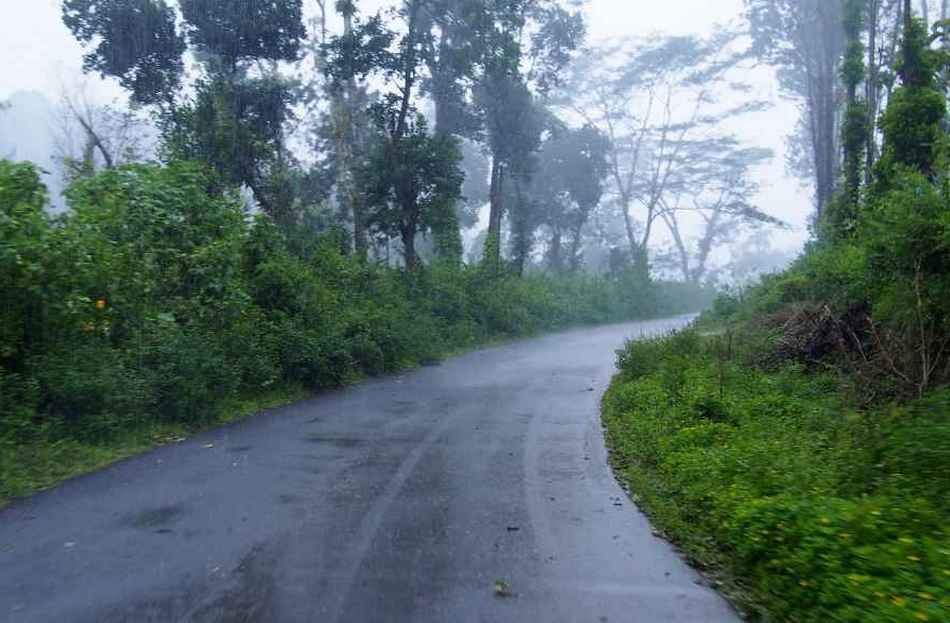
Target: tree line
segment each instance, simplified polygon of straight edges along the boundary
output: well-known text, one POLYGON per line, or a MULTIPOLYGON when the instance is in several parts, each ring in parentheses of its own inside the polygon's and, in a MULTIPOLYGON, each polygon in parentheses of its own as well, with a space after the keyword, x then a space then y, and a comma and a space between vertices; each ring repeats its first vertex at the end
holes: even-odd
POLYGON ((929 3, 846 0, 819 3, 749 0, 750 21, 767 58, 776 58, 786 73, 787 86, 804 92, 802 130, 811 151, 803 155, 815 180, 817 208, 813 226, 814 239, 793 271, 768 285, 776 301, 805 299, 830 305, 828 319, 840 312, 840 327, 848 368, 870 377, 865 386, 869 394, 923 394, 948 379, 948 271, 946 216, 950 210, 947 181, 948 145, 947 98, 950 61, 946 2, 936 20, 929 3), (826 78, 816 67, 830 72, 826 78))
POLYGON ((609 140, 598 128, 560 117, 540 101, 552 98, 583 37, 580 15, 552 2, 402 2, 387 12, 364 16, 348 1, 307 14, 300 0, 237 2, 229 0, 65 0, 62 20, 86 48, 86 69, 113 77, 128 93, 133 106, 97 106, 79 92, 65 100, 61 149, 67 210, 54 213, 36 164, 0 159, 0 298, 7 302, 0 310, 0 498, 24 494, 163 440, 234 417, 267 396, 284 399, 424 363, 500 338, 520 337, 574 325, 619 321, 698 310, 711 299, 711 289, 692 283, 665 282, 619 261, 596 274, 584 267, 589 222, 602 204, 609 140), (475 258, 463 258, 462 230, 475 224, 483 202, 491 213, 475 258), (330 35, 329 12, 338 12, 343 31, 330 35))
MULTIPOLYGON (((346 233, 348 251, 359 257, 398 263, 412 272, 424 261, 486 261, 501 271, 545 270, 560 274, 586 269, 602 272, 630 268, 649 275, 657 225, 666 229, 673 247, 658 251, 654 265, 697 283, 714 276, 708 261, 716 248, 734 241, 741 230, 782 223, 753 205, 755 168, 772 158, 768 150, 751 148, 716 128, 719 122, 765 106, 759 102, 723 108, 719 101, 726 91, 738 92, 736 75, 750 56, 739 29, 723 30, 709 37, 672 37, 599 46, 588 44, 581 9, 558 0, 405 0, 377 13, 362 12, 358 2, 284 0, 270 3, 144 0, 66 0, 62 19, 85 49, 85 69, 117 80, 129 93, 133 104, 150 112, 159 129, 161 159, 201 161, 216 169, 225 184, 247 189, 256 205, 282 226, 337 227, 346 233), (471 256, 464 259, 463 234, 472 229, 471 256)), ((87 138, 87 153, 76 153, 69 161, 111 167, 123 160, 106 145, 117 120, 96 123, 69 103, 87 138)))

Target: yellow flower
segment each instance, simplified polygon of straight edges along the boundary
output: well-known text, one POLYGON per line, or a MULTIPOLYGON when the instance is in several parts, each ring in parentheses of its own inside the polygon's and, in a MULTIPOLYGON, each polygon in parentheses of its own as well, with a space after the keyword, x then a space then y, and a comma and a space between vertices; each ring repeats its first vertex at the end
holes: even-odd
POLYGON ((96 309, 100 311, 102 311, 106 309, 108 304, 106 300, 106 299, 101 298, 97 300, 96 299, 95 305, 96 309))

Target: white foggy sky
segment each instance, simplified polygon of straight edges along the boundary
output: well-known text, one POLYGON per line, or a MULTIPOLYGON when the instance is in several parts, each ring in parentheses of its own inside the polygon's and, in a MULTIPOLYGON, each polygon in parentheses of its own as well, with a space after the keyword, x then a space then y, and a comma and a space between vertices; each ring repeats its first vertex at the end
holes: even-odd
MULTIPOLYGON (((96 92, 108 98, 122 94, 113 83, 104 83, 93 76, 83 78, 81 70, 81 49, 60 21, 60 0, 0 0, 4 18, 0 23, 0 100, 18 91, 38 91, 54 102, 58 100, 65 86, 74 86, 84 81, 96 92)), ((758 203, 765 211, 790 223, 793 230, 774 234, 773 241, 778 248, 799 248, 807 236, 807 219, 812 209, 808 191, 786 175, 784 164, 784 138, 792 128, 797 117, 796 104, 779 98, 777 86, 767 71, 755 78, 756 92, 749 96, 771 100, 777 105, 769 111, 743 117, 741 124, 730 128, 750 144, 772 148, 777 152, 774 163, 760 172, 758 180, 763 188, 758 203)), ((683 34, 708 32, 714 24, 732 21, 741 15, 743 0, 590 0, 586 9, 591 42, 595 42, 611 38, 643 35, 655 32, 683 34)), ((368 0, 362 6, 389 4, 380 0, 368 0)))

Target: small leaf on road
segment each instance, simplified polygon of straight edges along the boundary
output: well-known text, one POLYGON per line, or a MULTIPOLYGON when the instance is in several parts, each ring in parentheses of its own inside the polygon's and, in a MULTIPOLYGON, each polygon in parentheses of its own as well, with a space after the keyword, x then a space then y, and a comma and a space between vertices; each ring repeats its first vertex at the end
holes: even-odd
POLYGON ((497 597, 504 598, 509 598, 515 595, 514 594, 509 583, 503 580, 496 580, 494 586, 494 592, 497 597))

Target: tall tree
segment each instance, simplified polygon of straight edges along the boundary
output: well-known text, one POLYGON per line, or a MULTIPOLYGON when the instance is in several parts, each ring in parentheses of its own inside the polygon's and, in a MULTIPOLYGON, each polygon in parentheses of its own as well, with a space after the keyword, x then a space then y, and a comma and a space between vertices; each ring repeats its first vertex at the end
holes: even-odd
POLYGON ((279 60, 291 61, 297 59, 301 41, 306 35, 302 12, 302 0, 270 0, 263 2, 224 0, 179 0, 187 34, 191 43, 199 52, 216 57, 225 72, 237 72, 242 61, 279 60))
POLYGON ((840 203, 832 217, 832 227, 840 233, 851 229, 860 196, 860 191, 864 175, 863 167, 868 131, 867 102, 859 96, 858 89, 866 76, 863 37, 868 0, 845 0, 844 11, 844 26, 847 44, 842 70, 842 77, 846 92, 846 106, 842 132, 844 183, 844 194, 840 203))
POLYGON ((934 50, 922 19, 915 18, 910 0, 904 0, 903 23, 897 74, 901 84, 894 92, 881 121, 884 137, 884 146, 881 158, 876 169, 875 192, 880 193, 890 188, 894 177, 902 168, 916 171, 927 176, 935 175, 940 159, 946 155, 947 140, 941 126, 947 112, 946 96, 937 89, 936 73, 948 63, 944 50, 934 50))
MULTIPOLYGON (((532 171, 532 157, 540 146, 543 123, 533 96, 527 86, 518 75, 499 71, 493 76, 484 78, 478 92, 478 98, 485 113, 487 140, 492 156, 489 223, 486 244, 485 260, 497 269, 501 255, 501 230, 505 211, 506 187, 511 186, 516 196, 529 181, 532 171)), ((522 218, 522 228, 528 224, 522 218)))
POLYGON ((782 89, 802 100, 802 122, 799 126, 805 134, 805 140, 800 143, 807 149, 804 160, 813 179, 818 217, 833 198, 839 169, 837 85, 845 43, 843 24, 843 0, 746 0, 747 14, 756 48, 761 56, 778 67, 778 74, 782 89))
POLYGON ((608 139, 609 190, 619 204, 630 257, 635 259, 637 270, 648 272, 649 246, 664 203, 677 177, 676 169, 684 165, 684 151, 694 138, 712 131, 726 119, 762 108, 763 102, 749 101, 734 107, 726 107, 718 100, 729 90, 746 90, 743 84, 730 78, 730 72, 749 57, 747 50, 739 45, 740 33, 723 29, 707 39, 689 36, 651 38, 644 41, 624 42, 618 46, 591 51, 575 65, 564 95, 565 103, 590 124, 602 130, 608 139))
POLYGON ((381 16, 372 16, 364 21, 357 10, 357 3, 353 0, 342 0, 336 3, 336 9, 343 21, 343 35, 324 40, 321 45, 320 64, 323 72, 329 79, 327 90, 330 97, 330 105, 320 144, 334 160, 337 195, 344 211, 352 224, 354 248, 358 257, 365 258, 368 250, 367 218, 364 194, 359 190, 357 178, 363 164, 360 159, 369 151, 371 121, 367 114, 369 99, 365 82, 369 75, 390 63, 389 50, 395 35, 384 27, 381 16))
POLYGON ((583 262, 582 249, 583 230, 601 200, 608 171, 607 155, 609 148, 607 137, 594 126, 588 125, 576 129, 560 124, 554 126, 540 151, 538 172, 531 184, 531 195, 543 210, 541 220, 550 230, 547 257, 548 266, 553 272, 577 271, 583 262))
POLYGON ((766 226, 783 226, 783 222, 759 209, 752 200, 760 187, 753 181, 754 169, 772 159, 773 153, 769 150, 742 146, 734 137, 695 141, 687 147, 684 154, 685 165, 677 169, 677 178, 668 199, 664 199, 659 218, 666 224, 672 238, 680 272, 685 281, 699 283, 708 275, 712 254, 719 247, 734 240, 745 229, 766 226), (699 233, 693 241, 687 237, 690 229, 699 233))
MULTIPOLYGON (((379 19, 371 21, 353 37, 365 38, 371 44, 350 55, 337 53, 331 67, 342 68, 342 76, 375 75, 384 81, 386 91, 380 101, 372 106, 371 111, 378 132, 377 139, 360 178, 367 189, 368 225, 381 234, 401 238, 406 268, 411 271, 420 266, 415 237, 443 228, 460 195, 462 176, 459 164, 461 157, 457 142, 453 137, 430 134, 425 117, 419 113, 417 105, 426 68, 424 53, 429 41, 429 33, 424 27, 424 0, 405 0, 392 16, 402 21, 401 35, 384 26, 379 19), (348 61, 354 64, 348 69, 344 66, 348 61)), ((337 40, 333 45, 338 51, 348 43, 337 40)))
POLYGON ((66 184, 102 169, 110 169, 127 163, 144 160, 146 152, 145 143, 149 135, 149 128, 145 121, 134 111, 114 105, 99 105, 90 100, 84 91, 80 89, 72 93, 63 93, 55 139, 55 157, 62 165, 66 184))
POLYGON ((584 23, 579 13, 566 10, 555 0, 500 0, 487 5, 491 9, 485 16, 488 26, 482 32, 483 42, 479 49, 478 73, 475 100, 484 119, 488 144, 492 157, 489 228, 486 243, 485 260, 499 266, 501 251, 501 229, 506 208, 504 187, 509 176, 517 189, 526 184, 529 169, 528 160, 540 144, 538 124, 532 124, 535 92, 542 93, 557 82, 557 75, 565 66, 582 41, 585 33, 584 23), (530 58, 533 66, 527 73, 523 66, 530 58))
POLYGON ((182 56, 186 48, 185 38, 177 30, 174 9, 163 0, 64 0, 62 7, 62 20, 77 40, 86 47, 93 46, 84 56, 84 70, 116 78, 137 103, 150 104, 172 101, 184 69, 182 56))
MULTIPOLYGON (((424 29, 430 34, 423 52, 429 75, 421 85, 432 101, 434 112, 434 133, 442 138, 474 139, 478 137, 480 125, 477 113, 473 105, 472 89, 486 41, 493 25, 490 4, 477 0, 430 0, 423 9, 424 29)), ((456 210, 446 216, 446 220, 434 234, 436 241, 436 253, 455 262, 461 261, 462 248, 459 221, 463 207, 461 200, 456 210)))
POLYGON ((283 126, 289 115, 292 93, 287 82, 276 69, 276 62, 296 60, 305 30, 302 20, 302 0, 273 0, 266 2, 234 2, 230 0, 179 0, 183 23, 179 33, 174 10, 163 0, 65 0, 62 19, 81 43, 97 46, 86 54, 85 68, 118 78, 138 103, 162 104, 166 153, 170 156, 203 160, 217 169, 226 183, 250 187, 262 209, 274 215, 284 215, 291 207, 282 179, 290 156, 284 145, 283 126), (176 101, 187 40, 205 70, 194 86, 194 95, 184 102, 176 101))

